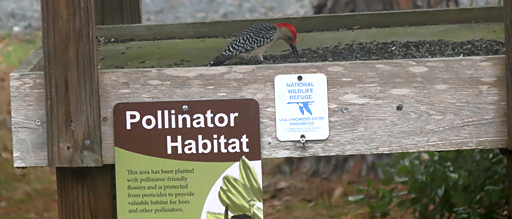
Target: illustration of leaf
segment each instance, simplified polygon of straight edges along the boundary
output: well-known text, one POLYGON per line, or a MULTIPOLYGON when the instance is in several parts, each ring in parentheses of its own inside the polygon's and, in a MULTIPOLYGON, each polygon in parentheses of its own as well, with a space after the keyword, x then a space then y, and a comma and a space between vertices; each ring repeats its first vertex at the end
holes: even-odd
POLYGON ((215 213, 208 211, 206 215, 207 217, 207 219, 224 219, 224 214, 222 213, 215 213))
POLYGON ((245 214, 250 212, 249 203, 248 205, 249 200, 254 199, 251 192, 249 187, 238 179, 229 175, 223 176, 223 184, 220 189, 219 194, 219 199, 224 206, 229 205, 229 210, 234 214, 245 214))
POLYGON ((250 211, 250 209, 248 205, 244 204, 244 200, 241 197, 234 195, 228 191, 224 188, 221 187, 221 189, 219 192, 219 199, 222 205, 227 206, 225 205, 229 206, 229 210, 234 214, 241 214, 246 213, 250 211))
POLYGON ((257 201, 262 202, 262 189, 259 181, 255 171, 254 170, 248 159, 245 158, 243 155, 239 163, 239 174, 241 182, 249 187, 253 197, 255 197, 257 201))
POLYGON ((259 202, 253 199, 254 200, 249 201, 249 208, 252 209, 250 215, 252 215, 254 219, 258 218, 261 219, 263 218, 263 211, 262 206, 263 208, 263 202, 259 202))
POLYGON ((250 189, 248 185, 243 183, 240 179, 234 177, 229 175, 228 175, 224 177, 223 182, 223 186, 225 186, 225 188, 230 190, 230 191, 243 198, 243 200, 247 203, 254 198, 250 189))
POLYGON ((263 209, 259 207, 255 207, 254 210, 254 219, 263 219, 263 209))

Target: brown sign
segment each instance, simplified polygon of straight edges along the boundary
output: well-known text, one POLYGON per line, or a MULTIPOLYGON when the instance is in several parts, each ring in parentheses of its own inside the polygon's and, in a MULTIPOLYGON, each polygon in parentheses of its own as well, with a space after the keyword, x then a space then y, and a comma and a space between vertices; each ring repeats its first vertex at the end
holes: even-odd
POLYGON ((221 100, 174 101, 162 102, 141 102, 119 103, 114 106, 114 140, 115 146, 129 151, 150 156, 169 159, 192 161, 227 162, 238 161, 242 155, 251 160, 261 160, 259 105, 255 99, 226 99, 221 100))

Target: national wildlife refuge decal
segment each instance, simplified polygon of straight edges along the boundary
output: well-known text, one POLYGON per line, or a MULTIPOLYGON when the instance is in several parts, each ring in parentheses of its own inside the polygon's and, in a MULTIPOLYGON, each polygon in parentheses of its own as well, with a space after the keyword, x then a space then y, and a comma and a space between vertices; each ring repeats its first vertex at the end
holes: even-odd
POLYGON ((114 106, 114 131, 117 208, 118 217, 126 219, 135 218, 170 218, 205 219, 248 218, 263 219, 262 179, 259 106, 255 99, 225 99, 218 100, 169 101, 165 102, 139 102, 119 103, 114 106))

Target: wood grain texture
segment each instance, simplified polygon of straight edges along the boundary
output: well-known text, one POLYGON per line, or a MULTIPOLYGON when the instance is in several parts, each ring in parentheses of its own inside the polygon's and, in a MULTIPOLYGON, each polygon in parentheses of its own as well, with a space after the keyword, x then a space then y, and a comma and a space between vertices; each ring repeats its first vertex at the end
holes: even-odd
POLYGON ((114 165, 105 165, 101 167, 77 167, 73 168, 61 167, 56 168, 57 178, 59 214, 59 218, 68 219, 80 219, 84 218, 91 219, 108 219, 117 218, 115 197, 114 165))
MULTIPOLYGON (((264 158, 384 153, 450 150, 484 148, 503 148, 507 146, 505 60, 503 56, 485 57, 347 62, 313 63, 251 66, 230 66, 203 68, 143 69, 112 70, 100 71, 100 80, 103 150, 104 163, 114 163, 112 110, 115 103, 138 101, 160 101, 197 99, 254 98, 260 103, 262 154, 264 158), (328 79, 330 137, 325 141, 308 141, 304 150, 298 142, 279 142, 275 135, 274 89, 273 81, 275 76, 280 74, 324 72, 328 79), (403 104, 403 111, 395 110, 398 104, 403 104), (343 107, 349 108, 347 113, 341 113, 343 107)), ((39 119, 44 120, 44 87, 42 72, 19 73, 11 75, 14 149, 14 166, 46 166, 45 121, 39 126, 34 122, 39 119)))
POLYGON ((508 150, 504 153, 507 158, 507 168, 509 183, 509 212, 512 212, 512 154, 510 150, 512 150, 512 3, 509 1, 504 1, 504 6, 505 14, 504 18, 505 34, 505 46, 506 68, 506 86, 507 108, 507 119, 508 141, 508 150))
POLYGON ((129 24, 137 24, 142 23, 141 12, 141 6, 140 0, 95 0, 95 13, 96 25, 106 25, 129 24))
POLYGON ((48 166, 102 166, 99 94, 98 79, 96 60, 96 48, 94 14, 94 0, 86 0, 69 1, 65 0, 53 0, 51 1, 41 1, 43 32, 43 44, 46 96, 46 101, 48 162, 48 166))
POLYGON ((281 22, 288 22, 294 25, 299 33, 318 31, 336 31, 343 29, 358 27, 369 28, 414 25, 460 24, 461 23, 484 22, 503 22, 503 7, 476 7, 470 8, 431 9, 423 10, 408 10, 355 13, 320 15, 263 19, 251 19, 224 21, 200 22, 169 24, 108 26, 102 26, 97 28, 97 34, 102 37, 124 39, 145 39, 188 38, 223 37, 238 34, 249 25, 256 22, 268 22, 272 23, 281 22))
MULTIPOLYGON (((508 146, 509 150, 512 150, 512 25, 512 3, 509 1, 504 1, 505 19, 504 25, 505 27, 505 46, 506 68, 506 81, 507 91, 506 89, 507 97, 507 116, 508 138, 509 142, 508 146)), ((511 211, 512 209, 512 201, 511 204, 511 211)), ((511 197, 512 199, 512 194, 511 197)))

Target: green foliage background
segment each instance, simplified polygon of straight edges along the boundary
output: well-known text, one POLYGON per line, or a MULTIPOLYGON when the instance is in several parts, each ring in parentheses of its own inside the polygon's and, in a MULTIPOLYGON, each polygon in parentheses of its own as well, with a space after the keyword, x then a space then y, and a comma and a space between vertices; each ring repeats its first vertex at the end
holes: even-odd
POLYGON ((418 218, 443 218, 449 216, 456 216, 456 218, 507 218, 508 190, 506 159, 496 148, 495 150, 470 150, 435 152, 407 153, 395 154, 390 162, 379 164, 384 177, 379 186, 375 186, 373 181, 369 180, 366 187, 361 187, 360 191, 363 195, 351 198, 351 200, 361 202, 365 200, 373 216, 383 218, 388 216, 391 205, 395 204, 403 210, 411 209, 418 218), (398 193, 394 191, 400 183, 408 188, 406 192, 398 193), (368 197, 376 197, 370 201, 368 197))

